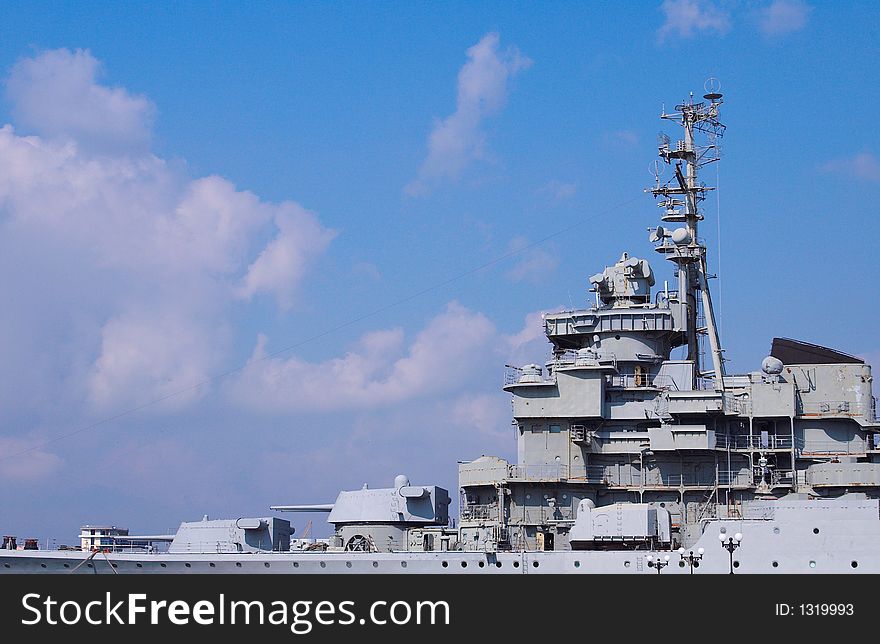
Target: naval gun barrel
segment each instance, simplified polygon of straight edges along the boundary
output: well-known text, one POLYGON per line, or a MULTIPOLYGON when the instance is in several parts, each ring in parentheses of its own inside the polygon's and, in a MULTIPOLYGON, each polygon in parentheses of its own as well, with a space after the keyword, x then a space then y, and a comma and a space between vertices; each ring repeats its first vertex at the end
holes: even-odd
POLYGON ((270 506, 271 510, 282 512, 329 512, 333 510, 334 505, 332 502, 328 504, 315 504, 293 505, 276 505, 270 506))

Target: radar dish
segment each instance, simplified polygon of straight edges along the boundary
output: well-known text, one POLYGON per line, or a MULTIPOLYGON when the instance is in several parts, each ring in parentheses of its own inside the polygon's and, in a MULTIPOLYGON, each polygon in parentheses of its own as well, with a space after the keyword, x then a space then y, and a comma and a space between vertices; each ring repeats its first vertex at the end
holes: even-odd
POLYGON ((691 240, 691 236, 689 230, 683 227, 682 228, 678 228, 672 232, 671 237, 674 244, 679 245, 683 245, 688 244, 691 240))
POLYGON ((714 77, 709 77, 704 84, 704 89, 707 93, 703 97, 711 101, 715 101, 721 98, 722 94, 720 93, 721 85, 720 81, 714 77))
POLYGON ((663 240, 668 234, 666 230, 662 226, 658 226, 658 227, 654 229, 650 229, 649 242, 655 243, 663 240))

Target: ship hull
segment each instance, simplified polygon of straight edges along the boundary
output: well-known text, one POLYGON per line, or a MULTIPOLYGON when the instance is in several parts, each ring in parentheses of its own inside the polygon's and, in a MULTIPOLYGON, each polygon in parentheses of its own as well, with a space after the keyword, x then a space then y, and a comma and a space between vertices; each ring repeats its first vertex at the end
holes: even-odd
MULTIPOLYGON (((161 553, 116 552, 100 553, 87 561, 88 553, 76 551, 0 551, 0 574, 484 574, 658 574, 648 557, 670 562, 662 567, 660 574, 692 574, 691 566, 675 551, 610 551, 489 552, 468 552, 462 551, 367 553, 345 552, 161 553)), ((687 550, 696 553, 702 547, 705 552, 692 573, 694 574, 761 574, 880 574, 880 556, 875 549, 880 536, 880 519, 839 520, 832 517, 811 516, 806 512, 803 519, 794 521, 761 520, 709 521, 699 540, 687 550), (727 534, 742 533, 742 541, 731 557, 718 538, 722 530, 727 534)))

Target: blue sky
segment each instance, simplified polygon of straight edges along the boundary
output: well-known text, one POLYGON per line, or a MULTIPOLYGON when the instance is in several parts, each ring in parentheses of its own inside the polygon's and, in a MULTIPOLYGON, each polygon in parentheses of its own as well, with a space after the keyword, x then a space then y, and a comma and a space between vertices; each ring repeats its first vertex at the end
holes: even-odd
MULTIPOLYGON (((455 490, 456 460, 515 453, 507 398, 499 389, 503 363, 544 360, 539 312, 586 303, 587 278, 626 252, 650 259, 662 279, 669 274, 647 242, 646 229, 659 221, 647 188, 659 130, 677 134, 656 116, 717 76, 726 95, 721 118, 728 126, 718 171, 721 224, 720 304, 724 344, 733 371, 756 370, 774 334, 800 338, 876 359, 878 195, 880 184, 878 8, 871 2, 669 0, 621 3, 188 3, 5 3, 0 12, 0 67, 4 80, 0 164, 0 385, 0 529, 70 542, 81 522, 108 521, 147 531, 172 529, 180 519, 265 512, 268 504, 332 500, 340 487, 388 484, 398 472, 455 490)), ((711 266, 718 270, 718 202, 705 202, 711 266)))

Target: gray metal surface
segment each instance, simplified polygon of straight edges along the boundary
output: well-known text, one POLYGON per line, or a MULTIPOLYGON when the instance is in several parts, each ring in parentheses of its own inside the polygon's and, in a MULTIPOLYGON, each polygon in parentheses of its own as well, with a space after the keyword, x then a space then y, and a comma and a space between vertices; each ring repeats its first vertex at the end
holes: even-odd
POLYGON ((681 141, 660 138, 659 157, 673 168, 671 181, 650 188, 661 209, 661 222, 648 238, 659 255, 672 263, 673 275, 657 291, 658 274, 648 261, 625 254, 589 279, 595 296, 581 308, 544 314, 544 329, 551 349, 544 365, 508 366, 504 388, 511 396, 518 436, 517 463, 489 455, 459 464, 459 520, 450 523, 448 491, 435 486, 412 485, 406 476, 397 476, 392 487, 341 492, 335 502, 271 506, 275 511, 325 511, 335 533, 327 540, 291 539, 290 523, 276 518, 183 522, 167 553, 114 547, 102 552, 0 550, 0 572, 155 573, 578 573, 656 574, 658 557, 664 574, 717 573, 880 573, 880 448, 870 366, 840 351, 793 340, 774 340, 772 354, 747 374, 727 374, 707 274, 707 249, 699 233, 702 200, 710 189, 697 178, 700 167, 717 160, 722 95, 713 92, 702 103, 691 98, 661 117, 682 127, 681 141), (699 553, 703 558, 685 560, 684 553, 699 553))

